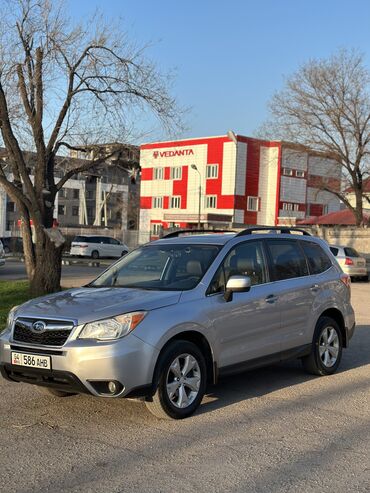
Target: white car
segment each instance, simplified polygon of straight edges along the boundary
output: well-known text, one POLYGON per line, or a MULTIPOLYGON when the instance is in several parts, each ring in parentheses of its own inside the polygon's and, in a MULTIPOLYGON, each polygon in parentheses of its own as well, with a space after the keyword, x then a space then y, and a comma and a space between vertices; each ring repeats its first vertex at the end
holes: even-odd
POLYGON ((5 254, 2 242, 1 241, 0 239, 0 266, 3 266, 5 263, 5 254))
POLYGON ((94 259, 105 257, 111 257, 118 258, 127 254, 129 250, 127 246, 118 240, 114 238, 106 236, 90 235, 80 235, 75 237, 71 244, 70 255, 73 256, 90 257, 94 259))
POLYGON ((368 275, 366 263, 366 259, 360 256, 358 252, 354 248, 350 247, 346 247, 335 245, 329 245, 331 251, 344 272, 352 278, 358 277, 364 280, 368 280, 368 275))

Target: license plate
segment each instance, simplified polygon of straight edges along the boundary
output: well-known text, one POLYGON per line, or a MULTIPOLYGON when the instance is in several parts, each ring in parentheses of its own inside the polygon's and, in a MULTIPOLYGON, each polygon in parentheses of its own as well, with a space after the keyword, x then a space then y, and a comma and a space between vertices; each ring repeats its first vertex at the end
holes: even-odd
POLYGON ((12 364, 22 366, 43 369, 51 369, 51 356, 45 356, 34 354, 12 352, 11 355, 12 364))

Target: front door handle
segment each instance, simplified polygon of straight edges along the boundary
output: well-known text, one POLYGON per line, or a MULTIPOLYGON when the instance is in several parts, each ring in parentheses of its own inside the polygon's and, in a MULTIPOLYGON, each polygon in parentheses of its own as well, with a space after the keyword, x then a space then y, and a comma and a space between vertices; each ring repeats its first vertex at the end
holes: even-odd
POLYGON ((320 290, 320 286, 317 284, 315 284, 311 286, 310 289, 313 292, 318 292, 320 290))
POLYGON ((265 299, 266 302, 271 304, 276 302, 278 299, 278 297, 272 294, 268 296, 265 299))

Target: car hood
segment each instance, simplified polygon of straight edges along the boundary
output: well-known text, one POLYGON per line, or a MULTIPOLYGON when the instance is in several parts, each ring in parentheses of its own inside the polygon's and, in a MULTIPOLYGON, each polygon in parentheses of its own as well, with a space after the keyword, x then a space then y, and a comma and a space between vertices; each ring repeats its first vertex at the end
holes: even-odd
POLYGON ((116 288, 107 287, 103 288, 78 288, 56 293, 29 301, 19 307, 16 311, 16 317, 33 317, 42 319, 53 318, 72 319, 81 324, 96 320, 107 318, 132 311, 146 310, 151 310, 175 304, 179 301, 182 292, 177 292, 142 290, 130 288, 116 288))

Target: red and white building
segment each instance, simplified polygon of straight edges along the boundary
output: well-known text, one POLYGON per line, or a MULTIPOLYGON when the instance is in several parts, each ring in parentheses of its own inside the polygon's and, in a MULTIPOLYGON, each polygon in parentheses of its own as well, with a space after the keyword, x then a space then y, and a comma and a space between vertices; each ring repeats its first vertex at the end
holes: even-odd
POLYGON ((296 220, 340 210, 339 200, 332 194, 320 190, 320 185, 325 181, 340 188, 340 169, 335 160, 322 154, 304 149, 293 144, 277 141, 265 141, 237 135, 229 131, 229 135, 144 144, 140 149, 141 181, 141 196, 140 229, 156 235, 163 229, 171 227, 196 227, 199 219, 202 226, 222 227, 226 226, 295 224, 296 220))

